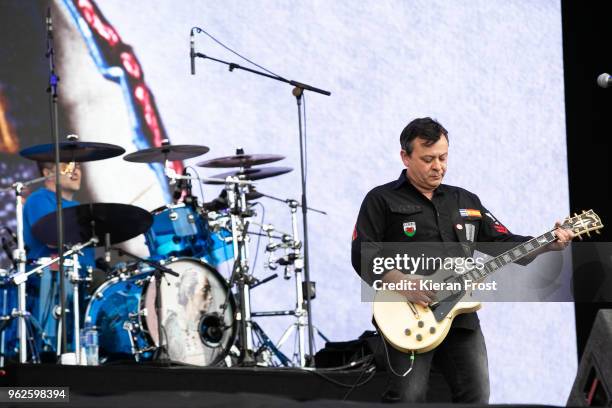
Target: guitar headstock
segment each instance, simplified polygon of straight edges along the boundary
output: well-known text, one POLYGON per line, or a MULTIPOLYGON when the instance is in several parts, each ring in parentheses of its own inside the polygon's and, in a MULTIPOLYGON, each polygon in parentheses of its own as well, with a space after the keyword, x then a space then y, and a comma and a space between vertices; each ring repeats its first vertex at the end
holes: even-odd
POLYGON ((590 237, 590 232, 594 231, 599 234, 599 230, 603 228, 603 225, 599 216, 592 210, 584 211, 580 214, 575 213, 573 217, 567 217, 564 221, 562 228, 571 229, 578 238, 582 239, 583 233, 590 237))

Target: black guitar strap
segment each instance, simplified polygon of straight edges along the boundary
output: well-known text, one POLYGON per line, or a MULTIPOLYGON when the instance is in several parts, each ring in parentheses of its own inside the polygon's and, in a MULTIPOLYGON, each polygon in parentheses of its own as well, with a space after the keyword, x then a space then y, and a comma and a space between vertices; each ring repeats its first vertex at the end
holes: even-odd
POLYGON ((452 223, 454 227, 453 229, 459 241, 464 257, 469 258, 473 257, 473 243, 469 241, 466 234, 467 230, 463 218, 460 214, 459 208, 450 200, 446 200, 446 207, 452 223), (457 226, 463 226, 460 230, 457 226))

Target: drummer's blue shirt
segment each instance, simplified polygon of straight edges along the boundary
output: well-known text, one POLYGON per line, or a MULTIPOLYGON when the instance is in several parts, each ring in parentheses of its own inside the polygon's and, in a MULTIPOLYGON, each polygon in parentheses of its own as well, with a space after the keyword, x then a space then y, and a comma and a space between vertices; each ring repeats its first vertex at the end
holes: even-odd
MULTIPOLYGON (((53 253, 57 253, 57 251, 50 248, 36 238, 31 231, 33 227, 39 219, 48 214, 56 211, 56 193, 42 187, 35 191, 27 197, 23 212, 24 240, 27 251, 26 255, 28 260, 35 260, 42 257, 48 257, 53 253)), ((83 250, 84 255, 79 258, 80 262, 83 267, 95 265, 94 257, 96 252, 91 248, 87 248, 83 250)), ((78 201, 62 199, 62 207, 67 208, 79 205, 78 201)))

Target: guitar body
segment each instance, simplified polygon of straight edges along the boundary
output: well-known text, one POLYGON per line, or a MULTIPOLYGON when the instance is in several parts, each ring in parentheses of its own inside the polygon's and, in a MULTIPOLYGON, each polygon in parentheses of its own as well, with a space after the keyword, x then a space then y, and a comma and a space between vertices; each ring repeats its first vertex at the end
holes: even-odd
POLYGON ((376 291, 373 306, 373 315, 379 330, 391 346, 403 352, 423 353, 431 350, 438 346, 445 338, 455 317, 460 314, 478 311, 481 307, 481 302, 469 301, 470 296, 466 295, 461 301, 455 304, 446 317, 438 321, 430 308, 408 302, 403 295, 395 291, 385 290, 376 291))

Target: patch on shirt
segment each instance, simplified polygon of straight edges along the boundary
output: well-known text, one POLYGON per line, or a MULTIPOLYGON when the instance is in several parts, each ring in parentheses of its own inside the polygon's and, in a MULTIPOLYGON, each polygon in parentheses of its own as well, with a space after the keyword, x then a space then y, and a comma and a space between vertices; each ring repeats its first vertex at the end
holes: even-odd
POLYGON ((507 228, 501 224, 497 222, 495 222, 497 223, 493 226, 495 230, 499 233, 506 234, 510 233, 509 232, 507 228))
POLYGON ((462 217, 477 218, 479 219, 483 217, 482 216, 480 211, 476 209, 459 209, 460 214, 462 217))
POLYGON ((357 239, 357 231, 356 226, 355 224, 354 229, 352 235, 352 239, 353 241, 357 239))
POLYGON ((412 237, 415 235, 416 231, 416 223, 414 222, 404 222, 403 225, 403 230, 406 236, 411 237, 412 237))

